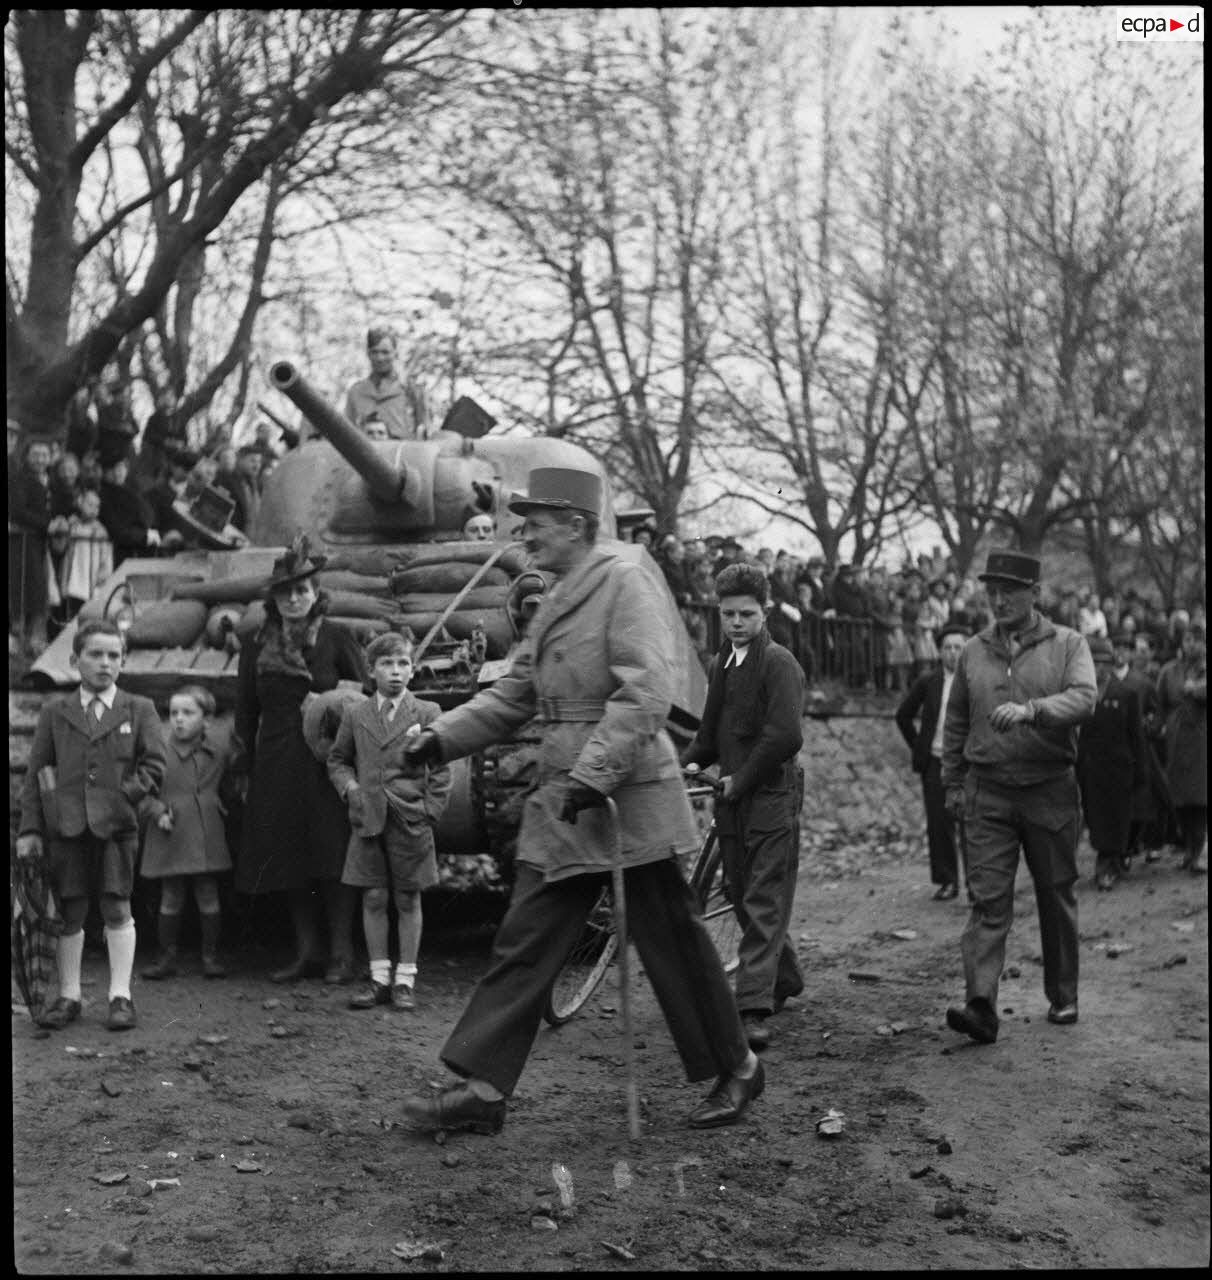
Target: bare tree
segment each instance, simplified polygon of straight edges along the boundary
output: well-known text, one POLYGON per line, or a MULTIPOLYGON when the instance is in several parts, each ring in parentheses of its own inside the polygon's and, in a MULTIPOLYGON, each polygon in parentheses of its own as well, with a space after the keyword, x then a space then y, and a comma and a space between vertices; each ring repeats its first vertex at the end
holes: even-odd
POLYGON ((332 120, 341 121, 375 94, 441 79, 443 38, 466 17, 462 11, 306 11, 273 17, 257 11, 21 11, 6 28, 6 138, 9 197, 28 213, 28 241, 10 246, 6 276, 7 361, 10 409, 31 426, 55 431, 72 392, 116 357, 129 362, 147 323, 145 374, 181 390, 196 331, 194 318, 215 235, 235 213, 250 237, 242 295, 225 349, 216 351, 186 400, 200 405, 246 359, 251 323, 260 303, 277 211, 292 182, 340 163, 339 155, 320 146, 332 120))

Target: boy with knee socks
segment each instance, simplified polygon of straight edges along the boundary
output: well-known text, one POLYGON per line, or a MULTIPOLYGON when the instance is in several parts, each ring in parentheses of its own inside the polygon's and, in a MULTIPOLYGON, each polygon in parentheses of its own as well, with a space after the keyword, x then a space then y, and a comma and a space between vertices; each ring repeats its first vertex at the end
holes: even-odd
POLYGON ((351 999, 350 1008, 362 1009, 389 1004, 398 1009, 412 1010, 422 923, 420 892, 438 883, 433 832, 449 797, 452 771, 445 765, 410 764, 404 754, 405 745, 441 712, 437 704, 417 699, 407 688, 413 669, 413 635, 408 631, 377 636, 366 650, 375 691, 365 703, 347 708, 328 760, 329 777, 349 808, 352 831, 342 882, 363 889, 363 927, 370 960, 371 986, 351 999), (395 896, 400 956, 392 979, 388 940, 388 895, 395 896))
POLYGON ((110 968, 108 1028, 130 1030, 137 1023, 130 988, 137 936, 130 908, 137 848, 137 805, 158 791, 166 767, 159 720, 152 701, 117 689, 116 680, 124 659, 124 639, 118 627, 108 620, 82 624, 73 638, 72 662, 82 677, 79 691, 44 705, 39 717, 23 789, 17 857, 46 858, 64 918, 57 953, 60 995, 39 1018, 40 1026, 58 1030, 80 1017, 83 928, 91 893, 99 892, 110 968))

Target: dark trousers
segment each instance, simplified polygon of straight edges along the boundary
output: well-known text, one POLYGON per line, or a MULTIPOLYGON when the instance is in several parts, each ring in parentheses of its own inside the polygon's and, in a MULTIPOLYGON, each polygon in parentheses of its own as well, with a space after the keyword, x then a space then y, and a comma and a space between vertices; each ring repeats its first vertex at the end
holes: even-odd
POLYGON ((735 983, 739 1011, 769 1014, 778 999, 800 993, 805 983, 787 934, 798 874, 799 850, 799 815, 802 798, 802 772, 795 766, 788 766, 779 785, 760 788, 737 802, 716 805, 716 824, 729 895, 742 930, 735 983))
POLYGON ((999 982, 1004 966, 1006 940, 1013 921, 1014 888, 1020 847, 1033 880, 1041 934, 1045 993, 1051 1003, 1063 1006, 1077 1001, 1079 956, 1076 895, 1077 865, 1076 851, 1080 827, 1080 802, 1073 773, 1029 787, 1006 787, 969 773, 965 788, 965 819, 967 831, 968 883, 973 907, 961 940, 968 1000, 983 999, 996 1009, 999 982))
POLYGON ((923 795, 927 824, 927 832, 932 883, 938 885, 957 884, 959 880, 954 821, 945 804, 945 791, 941 783, 941 761, 932 755, 922 776, 923 795))
MULTIPOLYGON (((495 936, 491 964, 441 1051, 442 1059, 455 1074, 485 1080, 508 1096, 522 1073, 554 981, 609 876, 594 873, 547 882, 536 868, 519 862, 511 903, 495 936)), ((696 1081, 733 1073, 747 1059, 748 1047, 723 966, 676 859, 627 868, 624 874, 629 940, 633 941, 666 1020, 689 1080, 696 1081)))
POLYGON ((1208 806, 1181 805, 1176 807, 1176 814, 1185 856, 1184 864, 1191 862, 1198 856, 1207 838, 1208 806))

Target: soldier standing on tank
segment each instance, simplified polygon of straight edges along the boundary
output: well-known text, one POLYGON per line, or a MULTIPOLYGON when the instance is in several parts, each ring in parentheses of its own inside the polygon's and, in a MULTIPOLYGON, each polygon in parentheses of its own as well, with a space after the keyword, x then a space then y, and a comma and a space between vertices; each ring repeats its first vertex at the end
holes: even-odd
POLYGON ((527 798, 518 840, 517 875, 511 902, 495 938, 492 962, 442 1050, 443 1061, 463 1082, 404 1102, 407 1120, 420 1129, 498 1132, 505 1121, 506 1101, 521 1075, 553 984, 605 884, 615 857, 615 828, 604 807, 609 796, 617 805, 630 929, 690 1080, 718 1079, 711 1093, 687 1118, 693 1128, 733 1124, 764 1088, 764 1072, 746 1039, 724 970, 679 865, 678 857, 699 843, 673 745, 665 730, 674 679, 660 589, 643 568, 596 546, 602 481, 591 473, 555 467, 531 470, 527 494, 515 494, 509 507, 525 518, 523 537, 536 569, 556 576, 533 618, 508 674, 470 702, 445 713, 419 734, 407 754, 418 763, 449 761, 502 741, 537 716, 544 737, 538 786, 527 798))
POLYGON ((367 351, 371 369, 370 376, 353 383, 348 390, 344 413, 351 423, 360 428, 374 415, 385 424, 389 437, 397 439, 421 439, 429 435, 430 417, 424 390, 410 378, 401 380, 396 371, 397 339, 393 330, 383 325, 370 328, 367 335, 367 351))

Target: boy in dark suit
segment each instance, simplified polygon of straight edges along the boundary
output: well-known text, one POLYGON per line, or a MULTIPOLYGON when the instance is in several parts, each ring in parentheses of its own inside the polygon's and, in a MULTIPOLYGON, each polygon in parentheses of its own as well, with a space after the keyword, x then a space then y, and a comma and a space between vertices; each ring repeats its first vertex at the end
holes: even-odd
POLYGON ((349 1000, 350 1008, 363 1009, 388 1004, 400 1010, 413 1010, 422 917, 420 891, 438 883, 433 831, 448 800, 452 778, 448 765, 414 765, 406 760, 403 749, 442 709, 435 703, 419 700, 406 689, 413 671, 413 634, 409 631, 376 636, 365 652, 376 692, 363 703, 346 708, 328 762, 329 778, 348 806, 352 832, 341 882, 363 889, 363 927, 370 959, 371 987, 349 1000), (392 983, 388 941, 388 891, 394 893, 400 955, 392 983))
POLYGON ((64 928, 57 945, 60 997, 39 1017, 39 1025, 58 1030, 80 1017, 83 928, 91 893, 99 891, 110 967, 108 1028, 114 1030, 132 1029, 137 1021, 129 987, 137 940, 130 906, 137 847, 137 805, 158 791, 166 765, 159 719, 151 700, 119 690, 115 683, 124 658, 123 634, 112 621, 94 621, 83 624, 74 635, 72 662, 81 676, 80 690, 41 708, 23 789, 17 857, 41 858, 47 840, 51 878, 60 900, 64 928))
POLYGON ((723 569, 715 581, 725 642, 713 665, 703 717, 695 739, 681 757, 687 774, 718 762, 720 776, 715 817, 729 893, 742 931, 736 980, 736 1000, 750 1049, 759 1050, 769 1045, 768 1015, 781 1009, 786 999, 799 994, 805 986, 788 933, 799 862, 799 815, 803 797, 803 773, 796 762, 801 740, 805 682, 799 663, 789 651, 772 640, 764 622, 769 599, 767 579, 762 570, 738 563, 723 569))
POLYGON ((945 793, 941 783, 942 734, 951 683, 969 633, 966 622, 952 619, 936 632, 942 666, 919 677, 910 688, 895 712, 896 723, 912 752, 912 768, 922 779, 932 882, 938 887, 933 896, 935 900, 950 900, 957 896, 957 863, 954 822, 945 807, 945 793))

